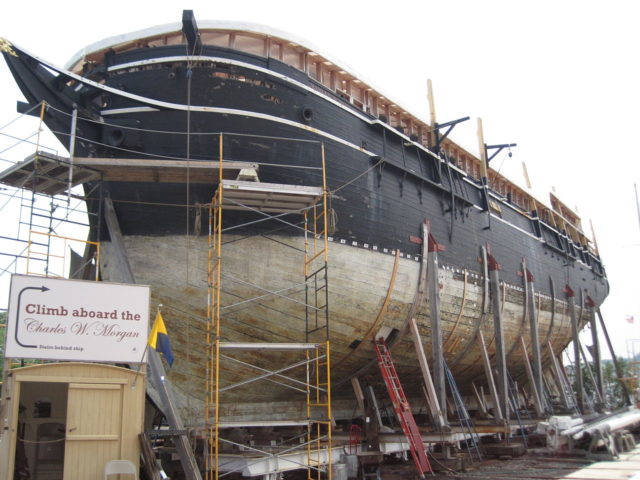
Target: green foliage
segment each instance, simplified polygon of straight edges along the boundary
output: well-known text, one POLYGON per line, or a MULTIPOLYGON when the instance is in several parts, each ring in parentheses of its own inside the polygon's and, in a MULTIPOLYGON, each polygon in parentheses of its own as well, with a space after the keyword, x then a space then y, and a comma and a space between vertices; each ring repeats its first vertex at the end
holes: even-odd
MULTIPOLYGON (((624 391, 621 383, 618 379, 613 361, 609 360, 605 360, 602 364, 603 380, 603 384, 606 403, 612 408, 619 408, 625 406, 624 391)), ((594 396, 595 388, 588 370, 589 368, 594 378, 596 377, 594 363, 590 361, 588 365, 582 364, 582 372, 584 389, 589 396, 594 396)), ((622 371, 622 377, 631 377, 631 364, 626 358, 618 357, 618 362, 622 371)), ((575 382, 573 386, 575 392, 576 387, 575 382)))

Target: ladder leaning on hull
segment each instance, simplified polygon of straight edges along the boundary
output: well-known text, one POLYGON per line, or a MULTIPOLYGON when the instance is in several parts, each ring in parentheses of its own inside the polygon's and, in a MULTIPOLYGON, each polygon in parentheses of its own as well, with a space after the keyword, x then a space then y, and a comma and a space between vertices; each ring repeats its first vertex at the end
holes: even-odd
POLYGON ((401 424, 403 432, 409 443, 410 448, 410 452, 421 478, 424 478, 424 472, 432 473, 432 469, 427 457, 424 444, 403 389, 398 376, 392 359, 389 351, 383 338, 374 340, 374 347, 377 357, 379 367, 399 422, 401 424))

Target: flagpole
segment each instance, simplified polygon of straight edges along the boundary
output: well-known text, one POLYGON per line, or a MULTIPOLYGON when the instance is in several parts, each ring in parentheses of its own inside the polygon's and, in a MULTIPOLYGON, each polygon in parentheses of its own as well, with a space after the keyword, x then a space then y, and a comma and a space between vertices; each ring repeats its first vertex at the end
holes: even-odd
POLYGON ((132 388, 135 388, 137 380, 143 364, 146 362, 144 360, 149 346, 148 342, 147 342, 140 361, 137 365, 136 374, 132 383, 132 388))
MULTIPOLYGON (((148 350, 151 339, 151 335, 155 328, 155 319, 153 324, 151 330, 148 335, 148 340, 143 351, 141 359, 137 366, 136 373, 134 380, 132 384, 132 388, 135 388, 137 380, 143 364, 145 363, 144 360, 146 354, 148 350)), ((156 315, 156 319, 158 313, 160 313, 163 304, 158 304, 157 312, 156 315)))

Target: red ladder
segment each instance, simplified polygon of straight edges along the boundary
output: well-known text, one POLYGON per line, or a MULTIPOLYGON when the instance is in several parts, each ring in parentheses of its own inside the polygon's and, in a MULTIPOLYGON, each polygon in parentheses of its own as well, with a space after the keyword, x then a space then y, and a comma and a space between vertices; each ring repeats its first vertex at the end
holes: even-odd
POLYGON ((384 380, 396 414, 399 421, 402 427, 403 432, 409 443, 410 447, 410 451, 416 467, 421 477, 424 478, 424 472, 432 473, 432 469, 426 454, 424 445, 410 406, 407 400, 401 384, 398 377, 393 361, 383 338, 373 341, 381 373, 384 380))

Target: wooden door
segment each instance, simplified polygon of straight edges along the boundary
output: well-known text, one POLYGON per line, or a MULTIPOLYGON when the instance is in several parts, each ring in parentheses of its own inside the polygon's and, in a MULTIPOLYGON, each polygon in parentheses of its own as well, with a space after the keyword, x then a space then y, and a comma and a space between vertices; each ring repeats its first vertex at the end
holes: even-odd
POLYGON ((68 395, 64 471, 64 480, 103 480, 104 465, 110 460, 121 458, 121 444, 123 393, 122 384, 76 383, 70 383, 68 395))

